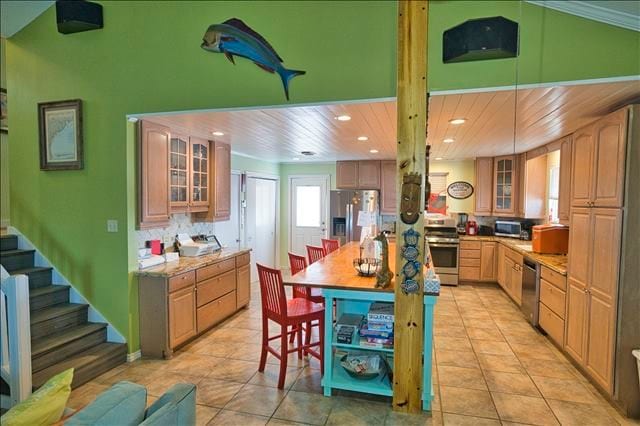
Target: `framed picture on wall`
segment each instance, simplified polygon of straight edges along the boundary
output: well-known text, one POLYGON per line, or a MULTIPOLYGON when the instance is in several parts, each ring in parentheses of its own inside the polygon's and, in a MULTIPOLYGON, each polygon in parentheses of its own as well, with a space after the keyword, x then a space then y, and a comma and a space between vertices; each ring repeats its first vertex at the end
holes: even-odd
POLYGON ((7 92, 5 88, 0 88, 0 132, 4 133, 8 133, 8 120, 7 99, 7 92))
POLYGON ((40 162, 40 170, 71 170, 83 168, 82 105, 82 100, 72 100, 42 103, 38 103, 40 162))

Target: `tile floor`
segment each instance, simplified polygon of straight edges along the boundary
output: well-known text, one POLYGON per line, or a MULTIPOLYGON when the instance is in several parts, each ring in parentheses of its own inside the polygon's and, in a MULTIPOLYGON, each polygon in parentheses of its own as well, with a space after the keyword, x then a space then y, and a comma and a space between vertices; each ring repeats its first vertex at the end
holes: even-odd
POLYGON ((181 350, 170 361, 142 359, 117 368, 73 391, 69 403, 73 409, 89 403, 99 393, 117 381, 129 380, 146 385, 150 404, 174 383, 186 381, 197 384, 197 424, 202 425, 263 425, 267 424, 356 425, 509 425, 523 424, 544 425, 609 425, 628 424, 546 338, 531 328, 511 301, 497 286, 474 286, 444 287, 436 308, 434 380, 435 399, 432 412, 414 416, 393 413, 390 408, 390 399, 345 393, 328 398, 321 395, 319 365, 316 360, 299 360, 292 353, 284 391, 276 388, 278 369, 277 360, 270 355, 265 373, 257 372, 260 350, 261 316, 257 283, 253 287, 252 301, 250 306, 181 350))

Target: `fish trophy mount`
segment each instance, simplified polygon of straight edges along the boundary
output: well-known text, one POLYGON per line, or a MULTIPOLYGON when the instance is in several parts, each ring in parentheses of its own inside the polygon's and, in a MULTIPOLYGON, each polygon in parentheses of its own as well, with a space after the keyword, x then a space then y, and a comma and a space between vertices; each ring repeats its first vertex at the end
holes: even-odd
POLYGON ((390 284, 393 276, 393 272, 389 269, 389 250, 388 241, 384 232, 382 232, 373 239, 381 243, 381 253, 382 259, 380 267, 376 274, 376 288, 387 288, 390 284))
POLYGON ((232 18, 222 23, 210 25, 203 37, 201 48, 207 51, 224 54, 228 60, 235 65, 234 56, 243 57, 252 61, 260 68, 270 73, 275 73, 279 75, 283 83, 286 99, 289 100, 289 84, 291 79, 296 76, 306 74, 306 71, 287 69, 282 65, 283 60, 267 40, 261 35, 252 29, 241 20, 237 18, 232 18))
POLYGON ((422 210, 420 205, 422 176, 420 173, 414 172, 410 173, 404 173, 401 191, 401 197, 400 216, 403 223, 411 225, 417 222, 422 210))

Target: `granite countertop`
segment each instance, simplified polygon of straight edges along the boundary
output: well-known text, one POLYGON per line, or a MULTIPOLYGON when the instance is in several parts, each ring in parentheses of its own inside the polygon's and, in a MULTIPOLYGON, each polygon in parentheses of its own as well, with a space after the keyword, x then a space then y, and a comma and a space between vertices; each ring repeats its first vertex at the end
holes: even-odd
POLYGON ((221 250, 211 254, 195 257, 180 257, 178 261, 170 262, 147 268, 135 271, 135 274, 139 276, 166 277, 168 278, 183 273, 195 270, 202 267, 246 253, 249 253, 252 249, 244 248, 235 249, 231 248, 224 248, 221 250))
POLYGON ((563 275, 566 275, 567 255, 551 254, 540 254, 532 252, 532 245, 530 241, 521 240, 512 238, 495 236, 476 236, 460 235, 460 241, 494 241, 498 242, 535 261, 563 275))

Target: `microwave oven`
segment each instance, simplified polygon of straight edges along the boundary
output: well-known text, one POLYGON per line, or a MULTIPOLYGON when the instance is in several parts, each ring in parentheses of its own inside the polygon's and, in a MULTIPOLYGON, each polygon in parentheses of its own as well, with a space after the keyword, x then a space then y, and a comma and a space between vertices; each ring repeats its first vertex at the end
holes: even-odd
POLYGON ((495 230, 494 234, 497 236, 503 236, 517 238, 521 238, 522 225, 520 222, 512 221, 501 221, 499 220, 495 222, 495 230))

